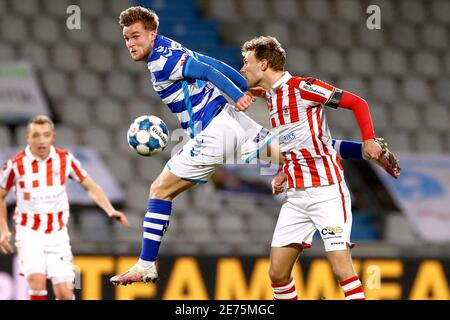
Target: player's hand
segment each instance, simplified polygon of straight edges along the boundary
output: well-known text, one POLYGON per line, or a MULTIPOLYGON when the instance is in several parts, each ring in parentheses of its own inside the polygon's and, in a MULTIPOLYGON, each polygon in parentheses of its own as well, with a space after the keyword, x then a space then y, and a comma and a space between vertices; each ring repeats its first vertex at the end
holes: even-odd
POLYGON ((129 223, 125 214, 119 211, 115 210, 114 210, 110 213, 108 213, 109 217, 110 217, 119 221, 123 226, 128 227, 129 227, 129 223))
POLYGON ((381 146, 377 143, 376 143, 374 139, 368 139, 363 142, 363 153, 366 158, 371 159, 377 159, 381 156, 382 152, 382 150, 381 146))
POLYGON ((244 112, 248 109, 250 105, 256 101, 256 98, 253 97, 249 95, 245 94, 245 95, 239 98, 235 105, 235 109, 238 111, 244 111, 244 112))
POLYGON ((272 181, 272 193, 275 194, 280 194, 280 193, 284 192, 284 185, 287 179, 287 175, 284 172, 280 171, 277 175, 272 181))
POLYGON ((266 94, 267 92, 264 88, 260 87, 252 87, 248 91, 244 92, 249 95, 262 98, 266 98, 266 94))
POLYGON ((11 234, 8 230, 8 232, 2 232, 0 238, 0 248, 4 254, 10 254, 14 252, 14 250, 11 244, 11 234))

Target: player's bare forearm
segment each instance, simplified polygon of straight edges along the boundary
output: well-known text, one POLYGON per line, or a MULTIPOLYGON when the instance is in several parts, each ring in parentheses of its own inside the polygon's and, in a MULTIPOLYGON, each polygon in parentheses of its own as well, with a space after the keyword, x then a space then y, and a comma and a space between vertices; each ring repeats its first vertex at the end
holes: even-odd
POLYGON ((0 189, 0 249, 3 253, 7 254, 9 253, 13 253, 13 248, 11 244, 11 234, 8 227, 7 218, 7 212, 5 199, 8 192, 8 191, 1 188, 0 189))
POLYGON ((101 187, 96 183, 89 177, 86 177, 81 184, 88 192, 89 195, 99 207, 103 209, 108 215, 109 216, 111 216, 111 214, 114 209, 112 205, 109 200, 104 193, 101 187))
POLYGON ((4 189, 0 188, 0 232, 1 234, 5 233, 9 233, 9 229, 7 221, 7 214, 6 203, 5 199, 8 192, 4 189))
POLYGON ((109 200, 105 194, 102 188, 89 177, 86 177, 81 184, 87 191, 89 195, 99 207, 103 209, 108 216, 117 220, 125 226, 130 226, 126 217, 122 212, 118 211, 114 208, 109 200))

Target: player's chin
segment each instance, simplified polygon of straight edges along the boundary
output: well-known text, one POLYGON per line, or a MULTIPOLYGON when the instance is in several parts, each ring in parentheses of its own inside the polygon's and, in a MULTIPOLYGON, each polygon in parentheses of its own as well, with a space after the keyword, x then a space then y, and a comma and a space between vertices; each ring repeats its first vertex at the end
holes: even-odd
POLYGON ((132 59, 135 61, 141 61, 142 59, 142 55, 140 55, 136 53, 134 54, 132 53, 130 54, 132 59))

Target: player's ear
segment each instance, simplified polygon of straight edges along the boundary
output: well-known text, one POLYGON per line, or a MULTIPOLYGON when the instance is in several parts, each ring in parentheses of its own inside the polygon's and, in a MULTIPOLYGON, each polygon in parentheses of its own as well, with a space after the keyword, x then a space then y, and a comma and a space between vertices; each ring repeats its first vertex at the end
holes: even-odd
POLYGON ((155 30, 150 31, 151 35, 149 36, 151 36, 151 40, 154 41, 156 37, 157 33, 157 31, 155 30))
POLYGON ((268 69, 269 65, 267 60, 266 59, 262 59, 260 62, 260 67, 262 71, 266 71, 268 69))

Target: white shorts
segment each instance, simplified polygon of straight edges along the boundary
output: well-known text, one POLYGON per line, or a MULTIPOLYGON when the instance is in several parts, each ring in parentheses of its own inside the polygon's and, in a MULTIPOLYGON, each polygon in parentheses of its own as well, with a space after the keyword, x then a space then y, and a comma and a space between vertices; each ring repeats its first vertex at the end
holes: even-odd
POLYGON ((205 183, 218 167, 224 164, 249 163, 257 156, 258 151, 270 143, 275 136, 275 134, 258 124, 242 112, 237 112, 231 104, 226 104, 223 109, 202 132, 185 144, 181 150, 168 161, 166 168, 174 174, 182 179, 198 183, 205 183), (240 159, 236 159, 236 155, 239 155, 240 159))
POLYGON ((319 231, 325 246, 325 251, 345 250, 354 246, 350 241, 351 227, 352 223, 351 200, 349 191, 344 180, 339 183, 327 186, 302 188, 303 189, 287 189, 285 201, 281 209, 272 240, 272 247, 282 247, 294 243, 299 243, 305 248, 310 248, 314 232, 319 231))
POLYGON ((23 226, 16 225, 16 244, 21 272, 26 277, 34 273, 45 274, 54 284, 62 282, 73 282, 75 278, 73 263, 73 256, 71 250, 70 241, 66 227, 59 231, 55 231, 49 234, 42 233, 23 226))

